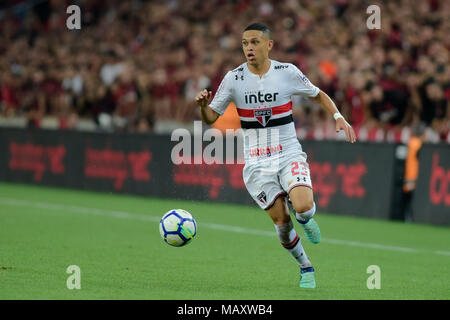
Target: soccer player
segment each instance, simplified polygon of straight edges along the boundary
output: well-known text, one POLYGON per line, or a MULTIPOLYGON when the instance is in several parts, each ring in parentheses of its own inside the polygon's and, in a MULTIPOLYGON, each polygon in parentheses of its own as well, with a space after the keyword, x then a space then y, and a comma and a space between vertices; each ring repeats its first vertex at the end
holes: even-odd
POLYGON ((354 131, 344 118, 328 95, 312 84, 297 67, 289 63, 281 63, 269 58, 269 53, 274 45, 269 28, 260 22, 249 25, 244 31, 242 38, 242 49, 247 61, 226 74, 211 102, 212 92, 205 89, 196 96, 196 101, 199 106, 202 119, 208 124, 214 123, 232 101, 236 104, 243 131, 245 165, 243 171, 243 177, 247 190, 258 205, 267 212, 273 221, 279 240, 300 266, 300 288, 316 288, 314 269, 304 250, 299 237, 293 226, 286 200, 290 200, 294 209, 296 220, 301 224, 308 239, 315 244, 320 243, 320 229, 313 217, 316 212, 307 157, 298 141, 292 115, 291 95, 302 95, 312 99, 333 115, 336 122, 336 131, 345 131, 347 141, 353 143, 356 139, 354 131))

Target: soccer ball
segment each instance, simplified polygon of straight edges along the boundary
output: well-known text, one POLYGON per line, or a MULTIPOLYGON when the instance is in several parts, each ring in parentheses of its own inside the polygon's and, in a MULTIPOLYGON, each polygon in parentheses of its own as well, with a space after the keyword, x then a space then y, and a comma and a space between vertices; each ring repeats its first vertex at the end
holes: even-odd
POLYGON ((174 209, 169 211, 164 215, 160 221, 159 228, 161 236, 166 243, 173 246, 180 247, 190 243, 195 236, 197 232, 197 226, 195 220, 191 214, 185 210, 181 209, 174 209))

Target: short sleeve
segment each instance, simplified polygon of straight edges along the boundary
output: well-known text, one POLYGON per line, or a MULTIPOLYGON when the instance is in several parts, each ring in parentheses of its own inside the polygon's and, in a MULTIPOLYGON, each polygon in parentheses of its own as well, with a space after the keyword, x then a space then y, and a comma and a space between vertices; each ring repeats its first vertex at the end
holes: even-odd
POLYGON ((209 106, 213 110, 221 115, 223 115, 227 107, 233 99, 232 93, 231 72, 228 72, 223 79, 214 97, 209 106))
POLYGON ((292 86, 293 86, 292 90, 292 94, 295 95, 300 95, 308 97, 316 97, 320 91, 320 89, 311 83, 307 77, 294 65, 291 64, 292 70, 291 68, 292 86))

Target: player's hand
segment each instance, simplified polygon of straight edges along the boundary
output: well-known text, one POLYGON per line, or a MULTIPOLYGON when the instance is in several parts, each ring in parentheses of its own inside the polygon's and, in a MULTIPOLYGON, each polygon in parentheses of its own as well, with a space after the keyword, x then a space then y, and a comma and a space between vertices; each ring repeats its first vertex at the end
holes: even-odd
POLYGON ((356 135, 353 129, 350 124, 347 123, 344 118, 341 117, 336 120, 336 132, 338 132, 342 130, 344 130, 346 136, 346 140, 349 142, 354 143, 356 140, 356 135))
POLYGON ((199 93, 196 97, 195 99, 197 104, 202 108, 206 107, 208 105, 212 95, 212 92, 205 89, 199 93))

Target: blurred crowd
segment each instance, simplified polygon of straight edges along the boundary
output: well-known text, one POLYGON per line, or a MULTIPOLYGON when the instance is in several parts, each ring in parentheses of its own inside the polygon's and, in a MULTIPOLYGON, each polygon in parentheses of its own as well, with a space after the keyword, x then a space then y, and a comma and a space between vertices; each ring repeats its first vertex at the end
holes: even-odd
MULTIPOLYGON (((279 0, 163 0, 147 1, 141 0, 31 1, 9 0, 0 4, 0 115, 4 117, 24 116, 29 126, 39 127, 43 118, 50 116, 58 119, 59 128, 75 128, 81 119, 92 119, 99 128, 136 132, 152 132, 158 123, 174 121, 185 125, 201 118, 193 100, 196 93, 205 87, 215 92, 224 74, 245 61, 241 49, 240 40, 243 29, 252 22, 263 22, 271 28, 275 45, 271 53, 272 59, 295 64, 319 87, 329 95, 357 132, 359 140, 378 141, 407 141, 414 125, 424 123, 427 127, 427 142, 450 142, 450 1, 438 0, 361 1, 357 0, 279 0), (81 30, 68 30, 66 26, 66 7, 76 3, 81 9, 81 30), (381 8, 381 29, 368 30, 366 21, 369 16, 365 9, 375 3, 381 8)), ((332 118, 308 99, 295 98, 294 116, 299 138, 334 139, 336 135, 332 118)))

